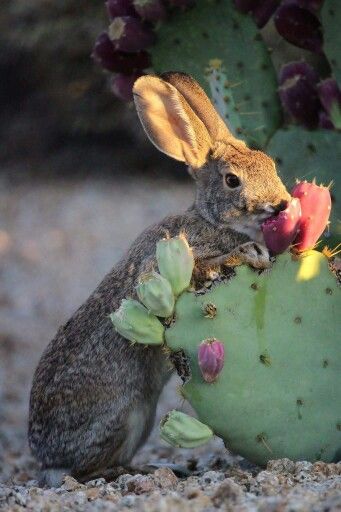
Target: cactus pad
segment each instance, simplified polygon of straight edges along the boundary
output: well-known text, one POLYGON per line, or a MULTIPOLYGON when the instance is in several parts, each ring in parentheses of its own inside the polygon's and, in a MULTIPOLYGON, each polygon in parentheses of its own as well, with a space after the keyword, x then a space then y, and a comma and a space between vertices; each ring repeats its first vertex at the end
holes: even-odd
MULTIPOLYGON (((231 107, 221 111, 222 116, 226 118, 226 114, 231 114, 228 125, 243 136, 251 146, 263 147, 280 123, 280 110, 275 72, 268 51, 256 26, 249 16, 239 13, 235 8, 232 0, 224 0, 215 3, 204 0, 198 0, 193 9, 173 15, 169 21, 159 27, 157 44, 151 48, 153 67, 159 73, 174 69, 192 75, 209 94, 211 89, 204 75, 213 68, 218 70, 224 74, 223 87, 227 85, 227 90, 217 91, 215 96, 222 94, 222 98, 228 94, 231 98, 231 107)), ((219 75, 214 75, 212 79, 213 84, 219 75)))
POLYGON ((329 269, 327 257, 315 251, 308 251, 298 258, 286 253, 279 257, 270 272, 259 275, 245 266, 236 268, 236 275, 227 282, 218 284, 205 294, 183 293, 176 303, 175 323, 166 331, 166 343, 172 351, 184 350, 191 366, 191 378, 184 386, 182 392, 197 412, 199 419, 210 427, 215 434, 223 438, 228 448, 259 464, 264 464, 270 459, 285 457, 300 459, 334 461, 340 458, 341 440, 341 417, 340 400, 341 380, 340 339, 340 293, 336 279, 329 269), (224 368, 215 383, 209 384, 203 380, 198 363, 198 347, 204 339, 213 337, 224 342, 226 355, 224 368), (207 303, 216 305, 216 314, 212 319, 203 313, 207 303))

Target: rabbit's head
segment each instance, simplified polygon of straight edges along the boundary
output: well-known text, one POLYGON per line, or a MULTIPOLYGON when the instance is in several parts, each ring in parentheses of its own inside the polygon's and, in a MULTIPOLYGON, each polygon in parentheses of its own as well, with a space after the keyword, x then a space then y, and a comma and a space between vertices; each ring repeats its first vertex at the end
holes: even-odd
POLYGON ((274 161, 263 152, 249 149, 245 143, 235 138, 217 113, 208 97, 198 84, 189 76, 183 73, 169 72, 160 77, 152 76, 143 76, 136 81, 133 90, 135 103, 140 120, 149 138, 158 149, 175 159, 188 163, 190 173, 197 183, 196 206, 200 214, 207 220, 216 225, 225 224, 237 231, 248 234, 253 239, 259 231, 261 223, 277 211, 284 208, 290 196, 277 174, 274 161))

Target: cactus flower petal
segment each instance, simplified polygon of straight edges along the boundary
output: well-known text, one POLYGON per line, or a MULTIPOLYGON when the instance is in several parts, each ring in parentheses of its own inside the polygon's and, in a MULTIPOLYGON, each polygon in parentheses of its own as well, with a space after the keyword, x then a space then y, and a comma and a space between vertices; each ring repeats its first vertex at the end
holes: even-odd
POLYGON ((170 282, 174 294, 177 296, 189 287, 194 266, 194 258, 191 250, 185 237, 181 235, 170 239, 163 239, 157 243, 156 252, 156 256, 160 274, 170 282))
POLYGON ((313 248, 318 239, 326 228, 331 211, 331 196, 328 188, 323 186, 319 186, 313 183, 303 182, 298 182, 292 191, 292 196, 300 200, 302 214, 300 220, 298 234, 294 241, 296 251, 303 251, 313 248))
POLYGON ((160 437, 172 446, 182 448, 194 448, 202 445, 208 442, 213 436, 213 431, 207 426, 195 418, 183 413, 179 411, 173 410, 166 415, 161 421, 160 426, 160 437))
POLYGON ((152 272, 141 276, 139 285, 136 288, 139 299, 147 308, 153 314, 160 317, 169 317, 173 312, 175 300, 170 283, 166 279, 156 272, 152 272))
POLYGON ((282 253, 289 247, 294 240, 297 234, 301 212, 300 200, 294 197, 288 204, 286 209, 280 212, 277 216, 268 219, 261 225, 265 243, 268 249, 275 255, 282 253))
POLYGON ((198 354, 198 361, 201 372, 203 377, 206 382, 211 383, 215 381, 222 369, 224 365, 224 344, 220 341, 213 338, 205 340, 199 345, 198 354))
POLYGON ((137 301, 130 299, 123 299, 118 310, 117 310, 110 315, 110 318, 115 328, 122 336, 131 341, 149 345, 159 345, 163 344, 164 338, 164 327, 158 319, 154 315, 150 314, 146 308, 137 301))

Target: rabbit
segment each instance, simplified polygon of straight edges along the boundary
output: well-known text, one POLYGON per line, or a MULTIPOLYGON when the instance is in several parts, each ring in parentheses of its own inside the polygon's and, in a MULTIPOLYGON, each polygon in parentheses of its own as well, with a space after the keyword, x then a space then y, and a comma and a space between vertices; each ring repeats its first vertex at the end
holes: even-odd
POLYGON ((248 264, 257 269, 266 269, 271 265, 269 253, 262 240, 261 225, 263 221, 285 207, 290 196, 276 172, 274 161, 260 151, 249 149, 244 142, 235 138, 219 116, 204 91, 189 75, 177 72, 170 72, 160 76, 144 75, 134 83, 133 94, 138 115, 148 137, 157 148, 174 159, 185 162, 196 185, 196 197, 193 205, 183 213, 167 217, 159 223, 145 230, 133 243, 127 253, 107 275, 88 299, 59 330, 42 355, 34 375, 30 398, 28 437, 31 451, 41 464, 41 484, 55 487, 61 485, 64 475, 71 475, 84 481, 92 475, 102 474, 107 468, 128 465, 138 449, 144 443, 152 428, 159 396, 170 375, 169 363, 162 348, 132 345, 115 332, 108 315, 118 307, 124 297, 134 297, 139 275, 154 268, 156 243, 166 235, 173 236, 184 233, 193 249, 196 265, 203 268, 219 265, 248 264))

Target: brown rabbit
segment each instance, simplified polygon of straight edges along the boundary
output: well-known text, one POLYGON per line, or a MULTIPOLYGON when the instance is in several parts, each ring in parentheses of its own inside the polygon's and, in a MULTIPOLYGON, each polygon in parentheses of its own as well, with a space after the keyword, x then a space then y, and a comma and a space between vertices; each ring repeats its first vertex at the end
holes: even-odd
POLYGON ((262 152, 248 149, 244 142, 235 139, 216 112, 208 97, 193 79, 183 73, 167 73, 160 78, 155 76, 142 76, 134 84, 134 98, 139 117, 150 140, 164 153, 187 164, 197 186, 196 201, 186 212, 166 218, 143 232, 132 245, 128 252, 66 324, 62 326, 43 354, 34 375, 30 401, 29 430, 29 441, 32 451, 42 465, 42 480, 49 486, 60 485, 63 474, 70 474, 83 479, 108 467, 127 464, 146 439, 152 427, 159 395, 169 376, 169 369, 164 353, 157 347, 147 349, 138 345, 133 346, 115 332, 108 315, 118 307, 122 298, 134 295, 138 276, 155 265, 154 255, 157 241, 168 233, 172 236, 184 232, 193 248, 197 265, 236 264, 244 262, 256 268, 266 268, 270 265, 268 251, 262 243, 261 223, 276 211, 283 208, 290 196, 276 173, 274 162, 262 152))

